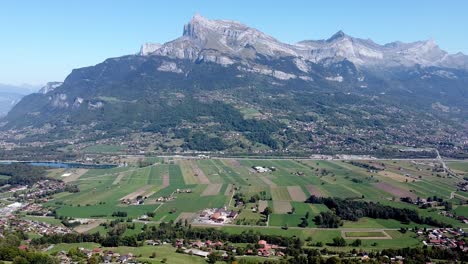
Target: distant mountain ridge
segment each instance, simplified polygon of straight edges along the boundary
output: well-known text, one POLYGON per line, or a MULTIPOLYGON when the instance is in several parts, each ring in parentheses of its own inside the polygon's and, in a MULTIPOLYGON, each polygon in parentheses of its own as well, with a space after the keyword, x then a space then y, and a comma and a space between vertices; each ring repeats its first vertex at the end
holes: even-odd
POLYGON ((22 97, 28 94, 35 92, 37 88, 32 85, 18 85, 0 84, 0 117, 5 116, 8 112, 15 104, 19 102, 22 97))
MULTIPOLYGON (((327 40, 307 40, 294 44, 283 43, 258 30, 231 20, 211 20, 196 14, 184 27, 182 36, 165 44, 145 43, 137 54, 108 59, 97 65, 73 70, 63 83, 51 83, 39 93, 27 96, 13 108, 1 124, 3 129, 21 130, 37 126, 49 131, 48 136, 56 139, 73 138, 77 135, 84 140, 149 132, 184 140, 178 149, 207 150, 202 142, 209 141, 218 150, 260 149, 313 151, 318 152, 324 150, 377 151, 387 144, 418 145, 431 146, 445 142, 455 151, 459 151, 467 135, 468 99, 468 79, 467 56, 460 53, 452 55, 440 49, 432 40, 409 43, 396 42, 380 45, 368 40, 351 37, 340 31, 327 40)), ((40 136, 33 134, 27 140, 41 140, 40 136)))
POLYGON ((295 44, 289 44, 283 43, 257 30, 235 21, 225 20, 210 20, 196 14, 189 23, 184 26, 183 36, 162 45, 158 44, 150 47, 143 45, 141 55, 157 55, 183 59, 202 60, 223 64, 232 64, 236 61, 245 61, 254 60, 257 54, 270 57, 283 57, 290 56, 316 63, 329 59, 340 60, 346 59, 358 65, 367 67, 380 66, 389 67, 421 65, 425 67, 434 66, 468 70, 468 56, 461 53, 451 55, 439 48, 433 40, 421 41, 410 43, 394 42, 383 45, 377 44, 371 40, 367 40, 351 37, 340 31, 335 34, 327 40, 305 40, 295 44))

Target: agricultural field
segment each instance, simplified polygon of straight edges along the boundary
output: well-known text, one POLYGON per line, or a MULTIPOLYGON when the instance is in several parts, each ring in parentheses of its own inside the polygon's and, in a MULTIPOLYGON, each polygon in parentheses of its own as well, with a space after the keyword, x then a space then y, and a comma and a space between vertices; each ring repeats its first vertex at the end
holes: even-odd
POLYGON ((386 232, 380 231, 351 231, 347 232, 344 232, 344 236, 347 238, 358 238, 363 239, 381 238, 385 239, 387 238, 391 239, 392 238, 385 233, 386 232))
MULTIPOLYGON (((128 218, 138 219, 145 215, 152 215, 146 219, 148 224, 157 224, 161 222, 193 220, 203 210, 209 208, 228 208, 239 212, 237 220, 230 225, 214 227, 221 228, 227 232, 259 231, 266 234, 295 235, 305 239, 310 237, 316 242, 331 243, 333 237, 342 236, 347 240, 365 237, 364 248, 397 247, 399 242, 406 241, 404 245, 420 243, 417 239, 393 232, 401 228, 415 227, 414 223, 404 224, 392 219, 382 219, 362 218, 357 221, 344 221, 341 229, 354 230, 345 233, 339 230, 320 230, 314 221, 315 216, 330 211, 324 204, 310 204, 303 202, 312 195, 327 197, 349 198, 377 202, 399 208, 409 208, 417 210, 422 216, 427 216, 463 228, 468 226, 455 219, 444 216, 439 213, 440 209, 419 209, 416 205, 400 202, 401 197, 426 198, 436 196, 453 204, 452 213, 463 216, 467 215, 466 193, 457 190, 458 178, 439 171, 437 163, 430 161, 406 161, 376 160, 354 162, 346 161, 297 160, 213 159, 190 159, 175 157, 173 158, 145 158, 147 167, 137 167, 137 162, 126 167, 107 169, 91 169, 79 172, 79 176, 70 177, 71 183, 79 185, 80 193, 58 193, 46 204, 56 210, 57 216, 77 218, 96 218, 106 221, 117 218, 114 212, 124 212, 128 218), (241 194, 247 202, 237 207, 234 194, 241 194), (272 210, 268 218, 262 213, 267 207, 272 210), (254 167, 266 168, 266 172, 258 172, 254 167), (304 228, 299 226, 304 220, 308 225, 304 228), (143 199, 142 203, 134 203, 138 199, 143 199)), ((448 163, 454 171, 466 170, 465 163, 448 163)), ((100 225, 88 232, 107 232, 100 225)), ((63 170, 52 175, 61 175, 67 172, 63 170)))
POLYGON ((97 144, 99 145, 94 145, 86 147, 83 151, 86 153, 112 153, 121 152, 125 150, 126 148, 126 146, 111 145, 97 144))

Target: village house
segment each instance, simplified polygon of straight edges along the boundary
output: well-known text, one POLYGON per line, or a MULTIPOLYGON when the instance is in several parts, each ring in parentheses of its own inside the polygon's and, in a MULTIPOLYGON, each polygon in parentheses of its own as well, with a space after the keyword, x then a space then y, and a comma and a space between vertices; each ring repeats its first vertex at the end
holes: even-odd
POLYGON ((259 240, 258 243, 259 247, 260 246, 257 250, 257 255, 260 256, 264 257, 277 256, 284 256, 285 254, 279 250, 284 249, 284 247, 279 247, 278 245, 272 244, 268 244, 267 241, 263 240, 259 240))
POLYGON ((154 246, 158 246, 162 244, 163 243, 159 240, 147 240, 144 242, 148 245, 154 246))
POLYGON ((229 223, 238 216, 238 212, 230 210, 226 210, 226 208, 214 208, 212 209, 206 209, 202 211, 194 221, 195 223, 212 224, 222 224, 229 223))
POLYGON ((258 173, 262 173, 269 172, 272 171, 268 168, 259 166, 254 166, 253 169, 258 173))
POLYGON ((427 238, 423 242, 424 245, 438 247, 447 249, 450 248, 454 249, 457 248, 463 251, 468 252, 468 247, 463 240, 465 236, 465 232, 461 229, 449 228, 438 228, 431 230, 426 230, 426 232, 421 232, 421 230, 417 230, 417 234, 421 234, 427 238))

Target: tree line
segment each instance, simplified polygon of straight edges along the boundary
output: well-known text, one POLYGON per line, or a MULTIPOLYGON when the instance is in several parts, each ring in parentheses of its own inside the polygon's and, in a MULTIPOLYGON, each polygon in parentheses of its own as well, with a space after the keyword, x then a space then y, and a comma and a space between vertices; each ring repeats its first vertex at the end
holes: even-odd
POLYGON ((302 242, 299 238, 291 237, 284 237, 276 235, 268 235, 257 232, 247 231, 240 234, 231 234, 224 231, 212 228, 193 228, 189 225, 185 225, 181 223, 171 224, 173 223, 162 223, 158 226, 144 227, 144 232, 130 236, 123 236, 121 232, 116 236, 114 231, 104 235, 99 233, 89 234, 84 234, 76 233, 48 235, 38 238, 34 238, 31 243, 35 245, 46 244, 71 243, 92 242, 98 243, 104 246, 112 247, 121 246, 138 246, 139 242, 151 239, 156 240, 172 240, 176 239, 203 240, 210 240, 229 241, 233 243, 256 243, 261 239, 267 240, 270 243, 286 247, 302 247, 302 242))
POLYGON ((356 221, 363 217, 367 217, 377 219, 392 219, 400 221, 401 223, 408 224, 412 222, 419 224, 425 224, 438 227, 451 227, 451 225, 437 220, 431 217, 426 217, 420 216, 416 210, 405 208, 398 208, 378 203, 346 199, 326 197, 319 197, 312 195, 306 201, 306 203, 323 204, 327 206, 330 210, 334 211, 335 217, 327 213, 321 213, 319 216, 324 220, 322 221, 316 217, 316 222, 319 226, 330 227, 337 227, 337 221, 343 220, 356 221))

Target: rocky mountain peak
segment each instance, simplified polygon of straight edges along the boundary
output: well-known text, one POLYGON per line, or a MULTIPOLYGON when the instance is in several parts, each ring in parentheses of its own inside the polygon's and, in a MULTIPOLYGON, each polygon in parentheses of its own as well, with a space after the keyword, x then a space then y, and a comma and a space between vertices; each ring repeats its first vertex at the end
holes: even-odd
POLYGON ((183 36, 173 41, 166 43, 153 54, 186 59, 209 61, 219 63, 225 65, 234 63, 234 61, 239 61, 254 60, 258 54, 271 57, 285 56, 297 56, 295 48, 291 45, 280 42, 272 37, 267 35, 256 29, 247 26, 239 22, 230 20, 211 20, 197 14, 184 27, 183 36))
POLYGON ((143 56, 149 55, 149 54, 153 53, 160 48, 161 48, 162 44, 156 43, 145 43, 141 46, 139 54, 143 56))
POLYGON ((325 41, 329 42, 333 42, 333 41, 345 38, 348 38, 349 36, 345 34, 341 29, 340 31, 339 31, 333 35, 328 39, 325 41))
POLYGON ((39 90, 38 93, 45 94, 46 94, 55 90, 55 89, 63 84, 63 82, 49 82, 39 90))
POLYGON ((398 41, 383 45, 378 44, 369 39, 356 38, 346 34, 341 30, 327 39, 321 40, 306 40, 294 45, 281 42, 270 36, 254 28, 249 27, 239 22, 230 20, 211 20, 196 13, 183 29, 183 35, 179 38, 161 45, 152 43, 144 44, 140 52, 141 55, 158 55, 184 59, 215 62, 224 65, 232 64, 236 62, 254 62, 259 56, 272 58, 287 57, 294 57, 298 60, 316 63, 324 61, 337 61, 348 60, 359 66, 368 67, 391 67, 419 65, 426 66, 440 66, 452 68, 467 68, 468 60, 467 56, 461 55, 450 55, 439 48, 433 39, 409 43, 400 42, 398 41))
POLYGON ((205 39, 208 37, 207 34, 212 33, 223 35, 228 35, 233 33, 231 32, 237 32, 244 31, 249 29, 248 27, 238 22, 229 20, 211 20, 204 17, 198 14, 195 14, 188 24, 184 25, 183 36, 185 36, 197 39, 205 39))

